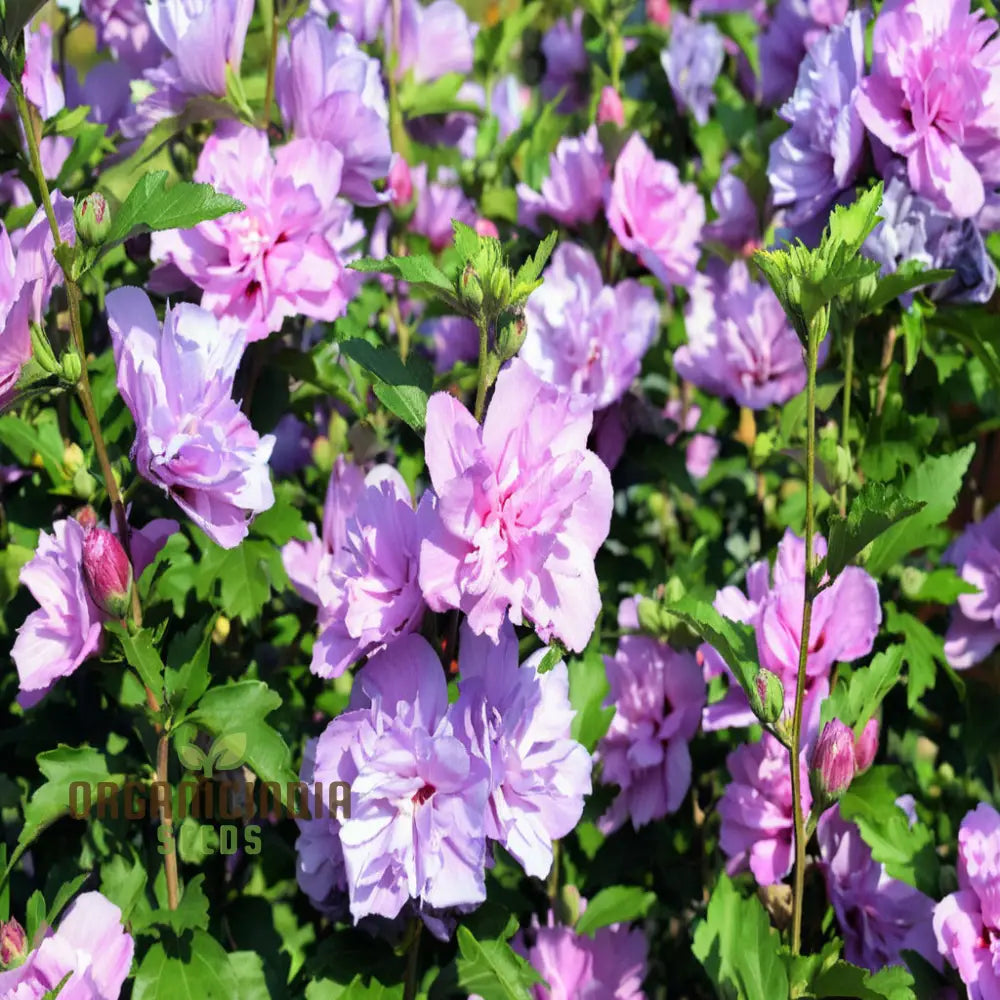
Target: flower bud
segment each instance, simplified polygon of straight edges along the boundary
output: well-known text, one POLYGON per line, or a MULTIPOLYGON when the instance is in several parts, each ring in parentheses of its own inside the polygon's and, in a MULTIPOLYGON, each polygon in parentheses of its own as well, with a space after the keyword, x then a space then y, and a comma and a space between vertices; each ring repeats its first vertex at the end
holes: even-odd
POLYGON ((73 512, 72 517, 80 523, 84 529, 86 533, 97 527, 97 516, 93 507, 88 504, 79 508, 73 512))
POLYGON ((868 769, 872 764, 877 753, 879 742, 879 722, 873 718, 868 721, 859 737, 855 740, 854 752, 856 772, 860 774, 868 769))
POLYGON ((496 226, 491 220, 481 217, 476 220, 474 227, 475 232, 480 236, 491 237, 495 239, 499 239, 499 232, 496 226))
POLYGON ((132 569, 127 556, 116 536, 106 529, 95 528, 86 534, 83 544, 83 566, 85 583, 92 599, 97 606, 116 618, 123 619, 127 616, 132 579, 132 569))
POLYGON ((475 269, 471 264, 467 264, 460 278, 460 287, 463 300, 473 308, 477 309, 483 304, 483 288, 475 269))
POLYGON ((75 205, 74 214, 76 229, 82 243, 89 246, 99 246, 107 237, 111 228, 111 213, 104 197, 98 192, 93 192, 75 205))
POLYGON ((619 127, 624 127, 624 110, 621 98, 616 90, 612 86, 607 86, 602 89, 597 108, 596 117, 596 123, 600 125, 611 122, 619 127))
POLYGON ((665 28, 669 26, 671 19, 671 9, 669 0, 646 0, 646 13, 649 20, 665 28))
POLYGON ((79 354, 74 351, 67 351, 62 355, 61 364, 61 374, 64 381, 74 386, 79 382, 82 372, 82 362, 79 354))
POLYGON ((779 678, 772 672, 762 667, 758 672, 748 696, 754 713, 762 722, 770 724, 776 722, 781 716, 784 709, 784 688, 779 678))
POLYGON ((810 774, 810 782, 815 798, 829 801, 837 799, 850 785, 855 773, 855 753, 853 733, 850 728, 837 718, 827 723, 818 740, 813 753, 810 774))
POLYGON ((413 194, 413 186, 409 167, 407 161, 398 155, 389 171, 388 182, 392 204, 398 208, 404 207, 411 201, 413 194))
POLYGON ((518 315, 505 324, 500 331, 497 344, 501 362, 512 359, 518 352, 523 344, 527 334, 527 324, 523 315, 518 315))
POLYGON ((5 922, 0 922, 0 968, 9 968, 21 962, 28 952, 26 932, 15 918, 5 922))

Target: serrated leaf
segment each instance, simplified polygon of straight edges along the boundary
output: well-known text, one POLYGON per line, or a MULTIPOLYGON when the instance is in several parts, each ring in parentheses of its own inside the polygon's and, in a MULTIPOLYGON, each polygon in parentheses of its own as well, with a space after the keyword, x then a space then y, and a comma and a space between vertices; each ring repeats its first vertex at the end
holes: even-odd
POLYGON ((905 497, 893 485, 870 481, 865 483, 852 502, 846 518, 835 515, 831 517, 826 568, 831 579, 836 578, 851 561, 872 541, 893 525, 917 513, 926 506, 926 502, 905 497))
POLYGON ((395 386, 384 383, 377 383, 374 388, 375 395, 386 407, 390 412, 401 419, 416 431, 421 432, 425 426, 428 395, 418 387, 406 385, 395 386))
POLYGON ((144 684, 156 695, 158 702, 163 700, 163 688, 164 664, 154 644, 154 635, 150 629, 142 629, 134 635, 117 622, 108 622, 104 627, 118 637, 128 663, 136 670, 144 684))
POLYGON ((609 691, 604 663, 600 653, 590 651, 581 659, 571 659, 568 663, 569 689, 570 701, 575 713, 571 725, 571 736, 592 752, 597 742, 606 732, 615 711, 613 707, 604 707, 604 701, 609 691))
POLYGON ((465 262, 473 261, 477 257, 480 246, 480 238, 478 233, 471 227, 457 220, 452 220, 455 247, 461 259, 465 262))
POLYGON ((879 577, 911 551, 921 547, 925 542, 928 530, 935 527, 947 518, 954 508, 962 482, 975 450, 975 443, 948 455, 928 457, 907 476, 900 491, 901 495, 908 500, 925 504, 920 511, 888 529, 873 542, 865 567, 872 576, 879 577))
POLYGON ((759 668, 755 634, 752 627, 726 619, 710 605, 688 594, 675 603, 664 605, 664 610, 678 618, 716 650, 726 663, 745 692, 750 692, 759 668))
POLYGON ((165 687, 167 701, 176 716, 181 717, 202 695, 210 683, 210 676, 208 668, 210 657, 213 620, 204 629, 193 652, 188 652, 186 648, 179 645, 180 640, 190 636, 196 639, 203 626, 196 626, 176 638, 169 648, 165 673, 165 687), (180 665, 175 665, 176 658, 181 660, 180 665))
POLYGON ((895 272, 879 280, 874 294, 866 304, 866 311, 870 314, 879 312, 899 297, 913 290, 948 279, 954 272, 947 269, 925 269, 920 261, 912 260, 906 262, 895 272))
POLYGON ((853 728, 857 737, 877 711, 883 700, 898 680, 903 658, 904 648, 900 645, 895 645, 874 656, 868 666, 855 669, 847 675, 846 671, 840 676, 833 692, 822 704, 821 724, 836 718, 853 728))
POLYGON ((908 667, 907 688, 908 707, 912 709, 926 690, 933 688, 938 667, 946 671, 956 688, 958 695, 963 700, 965 696, 965 683, 948 663, 944 654, 944 639, 933 632, 922 622, 911 614, 899 611, 893 603, 887 602, 885 631, 902 637, 903 657, 908 667))
POLYGON ((425 424, 427 403, 432 381, 427 370, 415 361, 404 364, 396 353, 387 347, 376 347, 364 340, 356 338, 340 344, 342 352, 381 380, 374 388, 375 394, 388 409, 416 430, 422 430, 425 424))
POLYGON ((198 874, 185 884, 177 909, 171 910, 165 907, 150 911, 141 918, 137 917, 133 919, 133 929, 138 933, 146 932, 155 927, 169 927, 178 935, 191 931, 202 931, 207 929, 209 921, 209 902, 202 887, 205 879, 205 874, 198 874))
POLYGON ((517 954, 505 940, 478 941, 465 926, 458 926, 457 937, 460 953, 456 958, 459 985, 468 993, 480 995, 484 1000, 531 1000, 530 986, 542 981, 540 976, 523 957, 517 954))
POLYGON ((212 220, 232 212, 245 211, 245 205, 234 198, 216 191, 209 183, 178 182, 168 189, 165 184, 169 175, 166 171, 154 171, 143 175, 113 217, 111 230, 103 246, 105 251, 137 235, 148 232, 190 228, 202 222, 212 220))
POLYGON ((811 985, 810 995, 820 1000, 831 998, 838 1000, 848 997, 858 1000, 915 1000, 912 975, 901 965, 890 966, 875 973, 856 967, 845 961, 840 961, 820 974, 811 985))
POLYGON ((453 294, 453 284, 437 266, 430 255, 421 254, 401 257, 389 256, 381 259, 363 258, 348 264, 352 269, 368 273, 384 273, 415 285, 453 294))
POLYGON ((744 900, 726 875, 722 875, 711 896, 705 916, 695 928, 692 949, 713 982, 720 986, 726 985, 735 991, 739 1000, 757 1000, 788 997, 788 977, 780 951, 781 944, 779 935, 771 926, 766 912, 755 895, 744 900))
POLYGON ((575 931, 579 934, 592 936, 597 929, 616 923, 626 923, 644 917, 657 898, 655 893, 645 891, 635 886, 612 886, 602 890, 589 901, 585 910, 577 922, 575 931))
POLYGON ((265 719, 269 714, 279 708, 282 702, 280 696, 264 682, 253 680, 244 681, 210 689, 201 699, 196 709, 185 721, 204 729, 214 736, 242 734, 246 741, 246 764, 264 781, 277 781, 283 785, 298 779, 291 767, 291 753, 283 738, 265 719))
POLYGON ((132 994, 133 1000, 239 1000, 229 958, 224 949, 210 936, 202 931, 195 931, 190 939, 171 947, 169 952, 163 942, 155 942, 145 956, 136 974, 132 994))
POLYGON ((517 272, 514 281, 514 298, 531 293, 523 289, 535 287, 558 239, 558 230, 552 230, 539 245, 535 254, 526 261, 517 272))

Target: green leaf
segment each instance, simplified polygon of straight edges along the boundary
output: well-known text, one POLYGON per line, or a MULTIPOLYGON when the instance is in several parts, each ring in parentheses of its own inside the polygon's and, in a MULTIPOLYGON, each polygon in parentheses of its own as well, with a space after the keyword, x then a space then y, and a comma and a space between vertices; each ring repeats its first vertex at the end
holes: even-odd
POLYGON ((245 211, 245 205, 228 195, 217 192, 209 183, 178 182, 167 190, 166 183, 169 174, 165 171, 154 171, 146 174, 138 181, 113 217, 111 230, 103 246, 105 251, 134 236, 147 232, 190 228, 204 221, 212 220, 232 212, 245 211))
POLYGON ((911 260, 903 263, 897 271, 879 280, 874 294, 866 303, 866 311, 870 314, 879 312, 901 295, 920 287, 946 280, 955 272, 947 269, 925 269, 922 263, 916 260, 911 260))
POLYGON ((431 81, 416 81, 410 78, 404 81, 399 92, 400 109, 408 119, 428 115, 438 115, 458 111, 481 115, 483 111, 482 106, 459 98, 457 94, 466 78, 462 73, 447 73, 431 81))
POLYGON ((208 933, 198 930, 191 937, 168 949, 163 942, 155 942, 145 956, 136 974, 132 994, 133 1000, 240 1000, 229 957, 223 948, 208 933))
POLYGON ((722 875, 711 896, 705 916, 695 927, 692 950, 713 982, 719 986, 727 985, 735 990, 739 1000, 760 1000, 788 997, 788 977, 780 952, 780 936, 771 926, 766 912, 755 895, 744 900, 726 875, 722 875))
POLYGON ((939 889, 938 861, 932 832, 920 820, 911 825, 908 815, 895 803, 897 799, 909 790, 902 771, 898 766, 878 765, 858 776, 840 799, 839 808, 844 819, 854 821, 858 826, 876 861, 883 863, 890 875, 920 889, 934 897, 939 889))
POLYGON ((730 668, 743 689, 749 694, 758 672, 758 656, 754 629, 750 626, 725 619, 710 605, 687 594, 676 603, 664 605, 664 610, 684 622, 693 631, 716 650, 730 668))
POLYGON ((148 878, 145 867, 140 859, 136 858, 130 862, 123 855, 119 854, 112 857, 101 869, 101 879, 100 892, 122 910, 122 920, 129 922, 133 912, 144 896, 148 878))
POLYGON ((292 539, 307 541, 310 537, 308 527, 301 511, 291 502, 290 498, 278 491, 275 502, 271 507, 254 518, 251 528, 252 536, 266 539, 279 546, 283 546, 292 539))
POLYGON ((395 414, 416 430, 423 430, 429 393, 432 387, 432 378, 427 370, 414 359, 405 365, 396 353, 386 346, 376 347, 364 340, 357 338, 341 343, 340 350, 382 381, 374 387, 376 396, 395 414))
POLYGON ((283 738, 265 719, 282 704, 280 696, 265 683, 255 680, 246 680, 210 689, 201 699, 195 711, 187 717, 187 722, 200 727, 214 736, 230 736, 241 735, 246 741, 246 762, 262 781, 277 781, 282 785, 299 780, 291 767, 291 753, 283 738))
POLYGON ((908 667, 907 688, 908 708, 913 709, 925 691, 933 688, 938 667, 946 671, 954 684, 960 698, 965 697, 965 683, 948 663, 944 654, 944 640, 913 615, 899 611, 893 603, 886 602, 886 632, 903 637, 903 657, 908 667))
POLYGON ((49 824, 70 812, 70 784, 77 782, 83 782, 90 790, 90 802, 95 801, 97 783, 110 782, 119 787, 124 783, 125 774, 111 772, 104 754, 88 746, 73 748, 61 744, 55 749, 43 752, 35 759, 46 781, 36 788, 24 809, 24 822, 18 838, 18 848, 11 860, 9 867, 13 866, 20 854, 49 824))
POLYGON ((916 1000, 912 988, 913 978, 906 968, 900 965, 890 966, 875 973, 856 967, 845 961, 840 961, 821 973, 812 983, 810 994, 819 1000, 826 998, 866 1000, 916 1000))
POLYGON ((54 411, 45 411, 32 423, 12 414, 0 417, 0 443, 9 449, 22 466, 36 466, 34 458, 36 453, 54 485, 59 486, 67 480, 63 468, 64 444, 56 422, 54 411))
POLYGON ((107 622, 105 628, 118 637, 128 663, 136 670, 144 684, 156 695, 159 702, 163 700, 163 686, 164 664, 154 645, 154 633, 148 629, 143 629, 133 635, 118 622, 107 622))
POLYGON ((61 885, 45 917, 45 921, 48 926, 53 927, 64 908, 74 896, 89 876, 89 872, 86 872, 61 885))
POLYGON ((390 256, 381 259, 371 258, 362 258, 348 264, 352 269, 367 273, 384 273, 417 286, 448 293, 453 296, 454 291, 453 284, 437 266, 430 255, 421 254, 400 257, 390 256))
POLYGON ((567 651, 566 647, 557 639, 553 639, 537 668, 537 673, 542 674, 546 673, 553 669, 565 656, 567 651))
MULTIPOLYGON (((202 888, 205 878, 205 874, 199 874, 186 883, 177 908, 173 910, 165 907, 150 911, 141 918, 133 917, 133 929, 138 933, 149 932, 151 928, 170 927, 178 936, 188 931, 200 931, 207 930, 209 921, 209 902, 202 888)), ((154 929, 153 934, 160 933, 154 929)))
POLYGON ((597 929, 616 923, 626 923, 644 917, 657 898, 655 893, 645 891, 635 886, 613 886, 602 890, 588 902, 586 909, 580 917, 576 926, 577 933, 592 936, 597 929))
POLYGON ((895 487, 889 484, 867 481, 853 500, 846 518, 833 514, 831 520, 826 568, 831 579, 836 578, 842 571, 866 546, 890 527, 926 507, 925 501, 915 501, 901 495, 895 487))
POLYGON ((457 939, 460 953, 456 958, 459 985, 469 994, 476 994, 487 1000, 531 1000, 530 986, 542 981, 540 976, 523 957, 517 954, 505 940, 478 941, 466 927, 459 925, 457 933, 457 939))
POLYGON ((939 566, 928 572, 924 572, 914 567, 908 567, 904 572, 901 579, 901 588, 908 599, 916 603, 928 602, 949 605, 955 602, 960 595, 980 592, 979 588, 960 577, 954 566, 939 566))
POLYGON ((904 646, 895 645, 873 657, 869 666, 857 668, 848 673, 848 668, 844 667, 833 692, 822 704, 821 724, 837 718, 852 728, 857 737, 877 711, 887 694, 897 682, 903 660, 904 646))
POLYGON ((21 34, 45 4, 45 0, 6 0, 3 21, 4 37, 8 43, 13 44, 20 41, 21 34))
POLYGON ((480 236, 473 228, 457 220, 452 220, 455 247, 463 262, 471 262, 478 256, 480 245, 480 236))
POLYGON ((232 733, 219 736, 211 746, 208 755, 213 761, 216 770, 231 770, 241 766, 246 757, 247 747, 247 738, 245 733, 232 733))
POLYGON ((575 713, 571 725, 571 736, 592 752, 598 741, 606 732, 614 713, 614 707, 604 707, 604 700, 610 690, 602 657, 599 652, 593 650, 580 659, 572 659, 568 662, 569 690, 570 701, 575 713))
POLYGON ((267 985, 263 963, 261 956, 255 952, 249 951, 235 951, 228 955, 235 979, 236 995, 242 1000, 270 1000, 271 994, 267 985))
POLYGON ((850 205, 836 205, 831 213, 828 225, 828 232, 824 241, 842 248, 847 256, 856 256, 865 240, 875 227, 880 218, 878 214, 882 203, 883 187, 881 181, 860 195, 856 201, 850 205))
POLYGON ((165 675, 167 701, 176 716, 182 717, 191 706, 197 702, 210 683, 209 664, 214 619, 206 626, 195 626, 175 639, 169 647, 165 675), (197 643, 192 653, 190 647, 192 641, 197 643), (181 645, 182 639, 187 640, 187 644, 181 645))
POLYGON ((527 296, 534 288, 538 286, 542 271, 552 252, 558 238, 558 230, 553 230, 544 239, 538 247, 535 254, 526 261, 518 271, 514 279, 513 296, 515 301, 527 296))
POLYGON ((975 450, 975 444, 971 443, 965 447, 948 455, 927 458, 906 477, 900 492, 904 498, 925 504, 920 511, 888 529, 873 542, 865 567, 874 577, 879 577, 910 552, 926 544, 927 532, 948 518, 954 508, 963 479, 975 450))

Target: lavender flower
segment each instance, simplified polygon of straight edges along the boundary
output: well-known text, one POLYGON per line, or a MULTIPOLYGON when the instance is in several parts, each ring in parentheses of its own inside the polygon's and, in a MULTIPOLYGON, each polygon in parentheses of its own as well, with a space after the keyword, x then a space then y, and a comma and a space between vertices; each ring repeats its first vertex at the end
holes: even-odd
POLYGON ((125 928, 121 910, 97 891, 80 894, 64 913, 55 932, 49 930, 22 965, 0 974, 0 995, 11 1000, 43 1000, 68 976, 60 994, 70 1000, 118 1000, 132 962, 135 941, 125 928))
POLYGON ((597 410, 620 399, 640 372, 642 357, 654 341, 659 331, 660 310, 652 291, 629 279, 615 286, 604 286, 599 267, 590 252, 579 246, 563 242, 556 251, 546 272, 544 284, 530 296, 525 313, 528 333, 519 354, 542 379, 562 389, 588 398, 597 410))
POLYGON ((485 820, 486 837, 499 842, 523 867, 528 876, 547 878, 553 862, 552 842, 568 834, 580 820, 585 796, 591 792, 591 759, 585 748, 569 736, 573 714, 568 698, 568 673, 563 661, 544 674, 535 672, 546 652, 540 650, 519 667, 517 636, 507 620, 500 630, 498 645, 464 625, 459 645, 460 697, 455 711, 465 713, 466 741, 490 767, 490 797, 485 820))
POLYGON ((674 365, 679 375, 708 392, 734 399, 739 405, 757 409, 786 402, 804 389, 806 375, 802 347, 779 302, 768 285, 751 281, 746 263, 738 260, 727 269, 720 262, 712 261, 704 274, 694 278, 685 312, 685 321, 688 343, 674 351, 674 365))
POLYGON ((882 9, 874 28, 872 73, 861 82, 857 108, 862 120, 875 137, 906 160, 909 179, 915 191, 961 219, 974 217, 984 206, 986 185, 1000 182, 1000 121, 995 110, 1000 88, 1000 67, 994 35, 998 26, 978 9, 970 13, 970 0, 898 0, 882 9))
POLYGON ((569 114, 581 107, 586 100, 589 64, 582 33, 583 9, 578 7, 569 21, 561 17, 545 34, 541 43, 542 52, 545 58, 545 71, 541 85, 542 98, 547 102, 554 100, 560 92, 564 90, 564 95, 557 109, 561 114, 569 114))
POLYGON ((328 141, 343 157, 340 181, 340 195, 362 205, 377 204, 385 198, 374 191, 372 182, 388 175, 392 157, 388 123, 388 110, 378 62, 361 51, 352 37, 345 32, 329 29, 320 17, 309 16, 293 21, 289 37, 280 39, 275 75, 275 93, 282 116, 296 136, 328 141))
POLYGON ((496 642, 508 608, 515 625, 530 619, 544 642, 554 635, 576 652, 585 648, 601 606, 593 560, 609 529, 612 497, 609 471, 585 445, 593 421, 589 405, 542 382, 522 359, 515 358, 500 374, 482 427, 455 398, 443 392, 432 395, 427 407, 426 460, 435 494, 434 515, 421 547, 420 584, 428 605, 437 612, 456 607, 464 611, 474 632, 487 634, 496 642))
POLYGON ((969 525, 964 532, 944 553, 941 561, 955 566, 962 579, 976 587, 978 592, 958 595, 946 637, 944 650, 950 665, 957 669, 966 669, 985 659, 1000 643, 1000 508, 995 508, 983 521, 969 525))
POLYGON ((704 226, 704 239, 718 241, 731 250, 744 253, 760 244, 761 234, 757 208, 744 181, 732 172, 730 163, 724 165, 724 170, 712 192, 711 203, 718 217, 704 226))
POLYGON ((851 963, 877 972, 889 965, 903 965, 903 950, 916 951, 933 964, 939 965, 931 922, 934 901, 915 888, 888 875, 884 866, 874 860, 856 825, 842 820, 837 809, 829 809, 820 819, 817 831, 822 870, 830 900, 845 942, 845 957, 851 963))
POLYGON ((518 223, 536 231, 541 229, 540 216, 545 215, 565 226, 573 228, 592 222, 601 210, 609 172, 599 140, 596 126, 592 126, 584 135, 574 138, 562 137, 550 158, 548 176, 542 181, 540 193, 535 192, 527 184, 519 183, 516 189, 518 197, 518 223))
POLYGON ((165 57, 166 51, 153 30, 146 12, 147 5, 141 0, 82 0, 81 7, 84 16, 94 25, 99 48, 109 49, 115 58, 125 64, 128 70, 138 73, 155 66, 165 57))
POLYGON ((669 81, 676 101, 681 110, 690 112, 698 124, 706 125, 714 97, 713 86, 723 66, 725 55, 722 35, 714 24, 701 22, 676 13, 672 19, 669 47, 661 54, 661 63, 669 81))
POLYGON ((343 155, 325 140, 297 139, 271 152, 266 134, 241 125, 223 135, 212 135, 202 151, 194 178, 240 199, 248 208, 187 229, 155 233, 152 242, 152 258, 175 266, 203 290, 202 307, 243 325, 249 342, 261 339, 280 329, 285 318, 298 315, 331 321, 343 314, 359 279, 344 264, 349 251, 363 236, 363 227, 351 215, 351 205, 336 196, 341 184, 343 155))
POLYGON ((267 465, 274 440, 272 436, 259 437, 231 395, 233 379, 245 342, 204 309, 185 303, 167 310, 162 327, 146 294, 138 289, 125 287, 109 293, 106 303, 118 374, 118 387, 136 422, 136 439, 131 455, 140 474, 163 488, 211 539, 225 548, 235 547, 247 534, 250 519, 273 505, 274 498, 267 465))
MULTIPOLYGON (((449 73, 470 74, 473 66, 475 29, 462 7, 453 0, 434 0, 425 8, 416 0, 402 0, 399 34, 397 75, 401 77, 411 70, 416 83, 429 82, 449 73)), ((391 37, 391 26, 387 23, 391 15, 387 13, 384 37, 391 37)))
MULTIPOLYGON (((721 819, 720 846, 729 859, 726 868, 730 875, 749 869, 759 884, 765 886, 776 884, 791 870, 794 852, 794 831, 789 751, 766 732, 758 743, 743 744, 729 754, 726 763, 732 779, 719 802, 718 811, 721 819)), ((807 813, 811 806, 804 756, 800 761, 802 798, 802 808, 807 813)))
POLYGON ((865 132, 856 108, 857 87, 864 70, 864 16, 854 11, 842 25, 823 35, 815 42, 799 69, 797 86, 792 97, 781 109, 780 116, 791 124, 791 128, 771 146, 768 173, 776 205, 788 205, 787 222, 797 225, 825 212, 840 193, 849 188, 857 176, 863 155, 865 132))
POLYGON ((430 499, 423 500, 415 512, 409 490, 399 473, 387 466, 379 466, 365 478, 365 489, 357 498, 355 510, 344 524, 342 541, 319 566, 317 592, 321 608, 321 631, 313 649, 311 671, 325 678, 336 677, 366 654, 390 644, 419 627, 425 608, 417 578, 420 547, 430 513, 430 499))
POLYGON ((352 815, 337 822, 336 828, 343 854, 351 914, 356 921, 371 913, 394 918, 410 899, 437 909, 485 900, 485 813, 490 790, 489 767, 455 735, 454 714, 449 708, 444 670, 432 647, 421 636, 408 635, 371 659, 356 678, 347 711, 332 721, 318 741, 315 756, 315 779, 324 783, 343 780, 351 784, 352 815))
POLYGON ((598 825, 603 832, 610 833, 630 819, 634 829, 678 810, 691 784, 691 759, 688 744, 697 731, 705 701, 705 688, 702 672, 692 654, 679 652, 644 635, 626 635, 620 639, 615 656, 603 658, 610 688, 606 704, 616 709, 608 731, 597 747, 595 758, 602 766, 602 782, 616 784, 622 789, 598 825))
POLYGON ((688 285, 694 278, 699 255, 699 242, 705 218, 704 203, 695 186, 681 182, 677 169, 672 163, 656 160, 640 135, 634 134, 620 153, 615 165, 614 177, 607 200, 607 212, 609 224, 624 248, 637 255, 642 263, 665 285, 688 285))

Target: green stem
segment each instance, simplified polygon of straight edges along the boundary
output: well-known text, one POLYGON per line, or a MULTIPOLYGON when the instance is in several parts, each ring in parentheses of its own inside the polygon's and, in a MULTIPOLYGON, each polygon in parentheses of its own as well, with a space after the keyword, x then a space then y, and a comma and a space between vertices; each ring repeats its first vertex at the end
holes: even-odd
POLYGON ((404 1000, 415 1000, 417 995, 418 981, 419 946, 423 925, 419 918, 413 918, 414 922, 412 928, 410 941, 407 952, 407 959, 404 986, 404 1000))
MULTIPOLYGON (((844 364, 845 376, 843 394, 843 406, 841 436, 842 447, 850 454, 849 437, 849 429, 853 382, 854 351, 855 329, 853 325, 844 333, 844 364)), ((848 487, 846 482, 840 487, 840 516, 846 516, 847 496, 848 487)))
MULTIPOLYGON (((76 389, 90 430, 105 486, 117 522, 116 526, 124 549, 130 556, 130 550, 125 508, 112 468, 95 407, 87 369, 85 346, 80 315, 81 292, 78 285, 65 265, 60 261, 64 274, 73 343, 81 361, 81 375, 76 389)), ((59 247, 62 241, 43 167, 41 163, 36 116, 28 103, 20 86, 14 86, 15 102, 26 134, 32 168, 39 190, 44 210, 52 232, 55 248, 59 247)), ((142 617, 137 588, 133 585, 131 599, 133 618, 137 627, 141 627, 142 617)))
MULTIPOLYGON (((81 373, 77 391, 94 444, 106 490, 115 515, 116 527, 126 554, 130 555, 130 549, 125 507, 110 461, 94 403, 86 362, 87 357, 80 313, 81 292, 79 286, 69 270, 57 254, 64 276, 73 342, 81 361, 81 373)), ((40 157, 36 116, 26 100, 20 85, 13 86, 16 106, 26 134, 32 168, 57 250, 63 244, 40 157)), ((175 851, 165 856, 165 869, 169 907, 176 910, 178 900, 178 871, 175 851)), ((157 779, 166 781, 168 737, 158 722, 153 722, 161 734, 157 754, 157 779)), ((142 627, 142 613, 137 586, 133 584, 131 595, 132 616, 136 627, 142 627)), ((154 716, 160 712, 160 704, 154 692, 147 686, 145 690, 148 705, 154 716)), ((171 821, 168 810, 161 810, 161 822, 169 826, 171 821)))
POLYGON ((488 372, 489 334, 488 327, 485 321, 480 320, 479 327, 478 382, 474 413, 476 421, 481 423, 485 404, 486 392, 488 388, 488 372))
POLYGON ((403 159, 408 160, 410 147, 409 138, 406 131, 399 102, 397 73, 399 60, 399 41, 401 30, 401 0, 391 0, 391 29, 390 48, 387 61, 389 100, 389 120, 391 141, 393 148, 403 159))
POLYGON ((280 21, 276 12, 272 18, 270 43, 263 113, 263 127, 266 131, 270 124, 273 99, 274 95, 276 66, 280 28, 280 21))
POLYGON ((817 355, 820 331, 811 327, 809 334, 807 357, 807 409, 806 478, 805 552, 804 599, 790 751, 790 757, 795 845, 795 856, 791 950, 794 956, 800 953, 803 903, 806 836, 802 802, 800 758, 804 699, 807 676, 806 672, 814 592, 813 582, 814 564, 813 538, 814 532, 814 518, 813 495, 814 491, 816 420, 815 407, 817 355))

